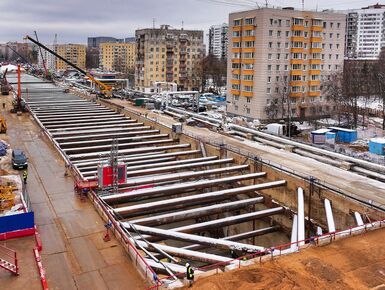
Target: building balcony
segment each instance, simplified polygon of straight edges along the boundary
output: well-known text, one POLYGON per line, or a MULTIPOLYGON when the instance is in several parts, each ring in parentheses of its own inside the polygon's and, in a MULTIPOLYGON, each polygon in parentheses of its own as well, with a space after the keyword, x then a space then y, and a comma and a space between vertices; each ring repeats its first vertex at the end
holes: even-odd
POLYGON ((320 75, 321 74, 321 70, 314 70, 310 69, 309 72, 310 75, 320 75))
POLYGON ((241 31, 242 27, 243 26, 233 26, 232 29, 234 31, 241 31))
POLYGON ((290 92, 290 97, 294 97, 298 98, 303 96, 303 92, 290 92))
POLYGON ((241 81, 238 79, 231 79, 231 84, 240 84, 241 81))
POLYGON ((303 75, 303 71, 301 70, 291 70, 290 73, 290 75, 303 75))
POLYGON ((310 51, 310 53, 321 53, 322 52, 322 48, 311 48, 310 51))
POLYGON ((254 64, 255 60, 256 59, 252 58, 250 59, 242 59, 242 63, 245 64, 254 64))
POLYGON ((243 48, 238 47, 234 47, 231 49, 233 53, 240 53, 242 49, 243 48))
POLYGON ((241 61, 241 59, 239 58, 232 58, 232 62, 235 63, 233 62, 237 63, 240 63, 241 61))
POLYGON ((322 42, 322 40, 323 40, 321 36, 317 37, 311 37, 311 42, 322 42))
POLYGON ((304 60, 302 59, 291 59, 290 62, 292 64, 303 64, 304 62, 304 60))
POLYGON ((304 52, 304 48, 293 48, 293 46, 290 50, 291 53, 303 53, 304 52))
POLYGON ((318 31, 322 32, 323 31, 323 27, 321 26, 312 26, 311 29, 311 31, 318 31))
POLYGON ((302 81, 299 80, 295 81, 290 81, 290 86, 301 86, 305 83, 302 81))
POLYGON ((297 30, 305 30, 305 29, 304 25, 293 25, 291 28, 292 31, 297 30))
POLYGON ((231 94, 238 95, 240 95, 240 91, 235 89, 232 89, 230 90, 231 94))
POLYGON ((247 97, 253 97, 253 92, 246 91, 242 91, 242 96, 247 97))
POLYGON ((234 42, 240 42, 241 41, 241 37, 233 37, 232 40, 234 42))
POLYGON ((321 82, 320 80, 310 80, 309 82, 308 80, 308 85, 311 86, 318 86, 322 83, 321 82))
POLYGON ((318 97, 322 94, 321 93, 320 91, 310 91, 309 93, 308 91, 308 96, 311 97, 318 97))
POLYGON ((311 59, 309 60, 310 64, 321 64, 322 62, 322 60, 320 59, 311 59))
POLYGON ((245 41, 254 41, 255 40, 255 36, 244 36, 242 40, 245 41))
POLYGON ((292 42, 304 42, 305 40, 306 39, 302 36, 292 36, 291 39, 292 42))

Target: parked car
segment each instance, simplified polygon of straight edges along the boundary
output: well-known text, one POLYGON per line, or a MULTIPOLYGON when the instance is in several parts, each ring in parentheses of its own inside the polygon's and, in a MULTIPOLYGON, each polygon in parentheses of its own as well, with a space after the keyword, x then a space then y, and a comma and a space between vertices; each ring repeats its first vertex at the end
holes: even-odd
POLYGON ((23 151, 19 149, 14 149, 12 153, 12 163, 13 169, 24 169, 28 168, 27 158, 23 151))

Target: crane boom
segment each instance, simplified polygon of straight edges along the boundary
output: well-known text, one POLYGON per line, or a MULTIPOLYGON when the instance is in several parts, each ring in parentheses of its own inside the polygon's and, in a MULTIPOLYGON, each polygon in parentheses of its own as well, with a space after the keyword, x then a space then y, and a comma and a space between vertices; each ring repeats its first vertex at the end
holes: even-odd
POLYGON ((100 81, 95 79, 91 74, 72 63, 52 50, 48 48, 48 47, 29 36, 27 34, 26 38, 40 47, 44 49, 50 53, 75 69, 86 76, 93 82, 98 85, 101 89, 101 91, 105 96, 110 97, 112 94, 112 87, 108 85, 107 85, 100 81))

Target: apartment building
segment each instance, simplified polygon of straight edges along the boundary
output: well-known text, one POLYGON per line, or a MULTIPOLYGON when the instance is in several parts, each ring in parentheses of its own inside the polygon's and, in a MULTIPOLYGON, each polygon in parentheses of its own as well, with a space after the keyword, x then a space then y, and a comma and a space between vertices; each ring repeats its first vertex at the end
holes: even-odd
MULTIPOLYGON (((56 45, 56 50, 57 54, 58 54, 72 63, 83 69, 87 68, 86 67, 86 47, 85 45, 75 44, 58 44, 60 45, 56 45)), ((68 69, 72 69, 72 67, 68 65, 63 61, 59 59, 56 59, 56 70, 59 71, 64 71, 68 69)))
POLYGON ((382 48, 385 47, 385 5, 377 4, 354 10, 349 10, 347 15, 346 40, 346 56, 351 59, 372 60, 377 59, 382 48))
POLYGON ((146 91, 151 91, 155 82, 163 82, 176 83, 179 90, 188 90, 200 88, 201 82, 201 77, 199 70, 201 62, 204 56, 203 31, 178 29, 172 29, 167 25, 163 25, 159 28, 136 30, 136 56, 135 85, 139 90, 146 91))
POLYGON ((325 114, 333 110, 323 97, 321 90, 321 79, 334 71, 342 69, 344 58, 345 26, 346 22, 345 15, 329 12, 298 11, 291 8, 276 9, 268 8, 251 10, 229 14, 229 40, 227 84, 227 111, 230 116, 243 116, 249 119, 277 119, 290 117, 301 118, 325 114))
POLYGON ((214 25, 210 27, 209 32, 209 54, 211 54, 221 59, 227 59, 228 43, 228 24, 225 23, 221 25, 214 25))
POLYGON ((99 66, 102 70, 109 71, 113 71, 125 73, 131 72, 133 73, 135 69, 136 47, 136 42, 131 42, 129 43, 101 43, 99 49, 100 49, 99 66))
MULTIPOLYGON (((43 68, 45 63, 46 68, 50 71, 52 72, 56 71, 56 57, 44 49, 42 49, 41 52, 38 53, 38 66, 41 68, 43 68), (43 58, 44 58, 44 65, 43 62, 43 58), (43 55, 43 57, 42 59, 41 55, 43 55)), ((56 52, 57 52, 57 46, 51 45, 46 45, 48 48, 56 52)))

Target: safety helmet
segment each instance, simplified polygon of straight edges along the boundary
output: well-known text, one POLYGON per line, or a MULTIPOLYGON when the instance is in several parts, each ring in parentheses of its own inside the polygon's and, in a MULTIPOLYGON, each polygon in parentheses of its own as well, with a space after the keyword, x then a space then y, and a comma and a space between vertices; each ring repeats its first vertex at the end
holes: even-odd
POLYGON ((190 264, 188 263, 186 263, 186 267, 190 266, 190 264))

